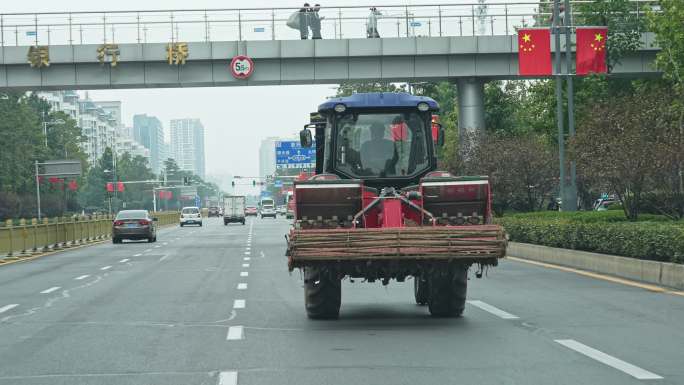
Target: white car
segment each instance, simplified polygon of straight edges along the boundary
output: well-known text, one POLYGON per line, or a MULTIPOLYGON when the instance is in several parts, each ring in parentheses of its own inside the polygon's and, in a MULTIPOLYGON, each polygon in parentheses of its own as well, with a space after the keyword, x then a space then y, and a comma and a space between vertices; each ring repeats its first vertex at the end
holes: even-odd
POLYGON ((181 212, 180 219, 180 226, 182 227, 186 225, 193 224, 197 225, 202 226, 202 221, 201 210, 197 207, 184 207, 181 212))
POLYGON ((263 220, 264 217, 270 217, 274 219, 276 219, 276 210, 273 205, 263 205, 261 208, 260 212, 260 216, 263 220))

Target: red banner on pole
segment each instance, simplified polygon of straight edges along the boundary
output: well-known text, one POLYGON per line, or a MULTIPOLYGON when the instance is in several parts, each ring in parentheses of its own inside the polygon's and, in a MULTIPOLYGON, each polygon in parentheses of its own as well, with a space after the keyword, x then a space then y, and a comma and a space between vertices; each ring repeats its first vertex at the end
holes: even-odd
POLYGON ((120 192, 124 192, 124 183, 122 182, 117 182, 117 191, 120 192))
POLYGON ((576 75, 586 75, 590 73, 607 73, 606 53, 607 27, 602 27, 582 28, 578 27, 576 30, 576 75))
POLYGON ((518 49, 519 75, 552 75, 550 40, 550 30, 546 28, 542 29, 518 29, 518 49))
POLYGON ((71 180, 68 185, 69 189, 72 191, 76 191, 78 189, 78 185, 76 181, 77 180, 71 180))
POLYGON ((114 192, 114 186, 112 182, 107 182, 106 185, 106 191, 112 193, 110 192, 114 192))

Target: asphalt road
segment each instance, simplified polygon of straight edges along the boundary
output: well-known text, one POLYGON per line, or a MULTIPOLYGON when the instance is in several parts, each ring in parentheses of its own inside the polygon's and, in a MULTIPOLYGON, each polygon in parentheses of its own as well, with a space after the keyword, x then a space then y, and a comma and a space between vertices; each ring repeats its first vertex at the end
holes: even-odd
POLYGON ((344 282, 341 318, 335 321, 309 321, 304 313, 302 281, 299 273, 288 274, 284 255, 286 219, 249 219, 246 225, 224 225, 214 218, 201 227, 161 229, 156 244, 141 243, 105 244, 72 250, 29 261, 0 267, 0 384, 123 384, 158 385, 221 384, 413 384, 684 384, 684 298, 514 261, 505 261, 482 279, 471 278, 465 316, 457 319, 431 319, 426 308, 413 304, 411 280, 383 287, 380 283, 344 282))

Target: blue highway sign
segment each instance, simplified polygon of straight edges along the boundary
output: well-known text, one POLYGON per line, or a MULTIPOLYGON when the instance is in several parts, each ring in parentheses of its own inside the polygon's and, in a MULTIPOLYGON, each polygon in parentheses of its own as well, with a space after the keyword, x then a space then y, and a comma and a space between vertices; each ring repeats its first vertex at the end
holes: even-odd
POLYGON ((314 168, 315 166, 316 156, 315 143, 309 148, 303 148, 299 141, 275 141, 276 165, 276 169, 281 169, 292 168, 296 169, 307 168, 314 168))

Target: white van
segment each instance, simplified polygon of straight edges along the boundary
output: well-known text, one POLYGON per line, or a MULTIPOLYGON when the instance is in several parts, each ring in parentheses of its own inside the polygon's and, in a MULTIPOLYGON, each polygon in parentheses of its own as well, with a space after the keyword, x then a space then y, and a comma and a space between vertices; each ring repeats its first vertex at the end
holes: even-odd
POLYGON ((274 201, 272 198, 262 198, 260 202, 260 215, 262 219, 265 217, 271 217, 276 220, 277 213, 275 208, 274 201))
POLYGON ((200 209, 197 207, 184 207, 181 212, 180 219, 180 226, 182 227, 189 224, 194 224, 202 226, 202 218, 200 209))

